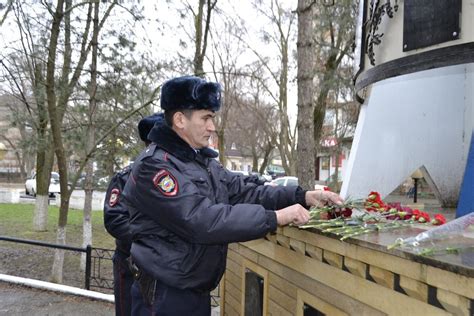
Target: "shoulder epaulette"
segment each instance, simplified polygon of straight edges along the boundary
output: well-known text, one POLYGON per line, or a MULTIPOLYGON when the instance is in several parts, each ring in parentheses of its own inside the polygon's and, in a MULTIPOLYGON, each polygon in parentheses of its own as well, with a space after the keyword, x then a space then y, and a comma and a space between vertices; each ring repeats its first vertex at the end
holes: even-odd
POLYGON ((143 151, 142 151, 137 159, 140 160, 142 160, 148 157, 154 156, 153 155, 154 153, 156 148, 156 144, 152 143, 143 151))
POLYGON ((129 173, 131 170, 133 165, 133 161, 132 163, 125 167, 116 173, 119 175, 123 175, 129 173))

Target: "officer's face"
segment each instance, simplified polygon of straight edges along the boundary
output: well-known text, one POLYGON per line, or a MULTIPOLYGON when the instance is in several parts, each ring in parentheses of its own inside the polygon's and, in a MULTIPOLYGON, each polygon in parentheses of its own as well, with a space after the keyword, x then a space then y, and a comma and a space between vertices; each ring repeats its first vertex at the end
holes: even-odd
POLYGON ((183 115, 182 120, 182 133, 180 136, 193 148, 198 149, 209 146, 209 140, 211 136, 215 131, 215 127, 214 123, 215 113, 211 111, 207 110, 196 110, 192 112, 190 117, 183 115))

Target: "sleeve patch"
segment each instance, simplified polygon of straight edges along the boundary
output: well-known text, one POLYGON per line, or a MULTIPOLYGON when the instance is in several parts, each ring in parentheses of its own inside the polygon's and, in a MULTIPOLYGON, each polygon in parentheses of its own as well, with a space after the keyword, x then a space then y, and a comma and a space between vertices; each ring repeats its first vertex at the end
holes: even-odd
POLYGON ((111 192, 111 194, 109 200, 109 206, 111 207, 115 206, 118 202, 120 193, 120 190, 116 188, 114 188, 111 192))
POLYGON ((161 170, 157 172, 153 178, 153 182, 154 184, 163 195, 168 196, 173 196, 177 195, 178 191, 178 183, 174 177, 168 171, 164 170, 161 170))

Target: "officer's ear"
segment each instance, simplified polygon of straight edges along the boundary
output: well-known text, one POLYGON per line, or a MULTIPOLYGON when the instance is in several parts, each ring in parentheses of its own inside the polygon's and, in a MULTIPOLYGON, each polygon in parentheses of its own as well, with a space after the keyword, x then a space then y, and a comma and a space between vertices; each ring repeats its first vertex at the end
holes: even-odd
POLYGON ((185 123, 187 119, 186 115, 182 112, 180 111, 178 111, 174 113, 173 118, 173 126, 174 126, 179 129, 184 129, 186 123, 185 123))

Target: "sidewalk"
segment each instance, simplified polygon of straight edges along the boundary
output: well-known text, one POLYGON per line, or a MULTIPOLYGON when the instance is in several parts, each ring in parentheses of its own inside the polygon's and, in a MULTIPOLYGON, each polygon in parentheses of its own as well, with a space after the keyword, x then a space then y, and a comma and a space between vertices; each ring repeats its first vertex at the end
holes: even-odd
POLYGON ((76 316, 92 315, 103 316, 113 316, 115 312, 113 303, 95 300, 85 297, 71 295, 44 290, 37 289, 5 282, 0 282, 0 315, 18 316, 29 315, 42 315, 57 316, 61 315, 76 316))
POLYGON ((24 183, 10 183, 0 182, 0 188, 20 189, 25 189, 25 187, 24 183))
MULTIPOLYGON (((13 276, 5 274, 0 274, 0 315, 32 315, 70 315, 74 316, 91 315, 106 316, 115 314, 114 301, 113 294, 105 294, 100 292, 87 290, 80 288, 37 280, 13 276)), ((220 306, 211 308, 211 316, 220 316, 220 306)))
MULTIPOLYGON (((35 197, 31 196, 25 194, 25 188, 24 184, 12 183, 0 183, 0 203, 18 203, 35 204, 35 197)), ((75 189, 72 193, 70 197, 70 202, 69 204, 70 208, 83 209, 84 205, 85 192, 81 189, 75 189)), ((105 196, 105 192, 96 190, 94 190, 92 198, 92 211, 102 211, 104 203, 105 196)), ((49 198, 50 204, 58 206, 60 202, 60 194, 55 197, 49 198)))

